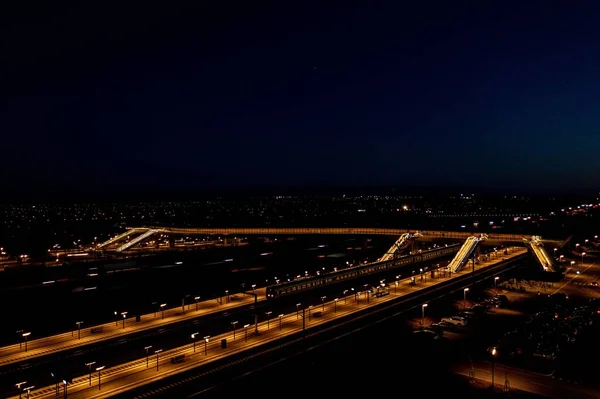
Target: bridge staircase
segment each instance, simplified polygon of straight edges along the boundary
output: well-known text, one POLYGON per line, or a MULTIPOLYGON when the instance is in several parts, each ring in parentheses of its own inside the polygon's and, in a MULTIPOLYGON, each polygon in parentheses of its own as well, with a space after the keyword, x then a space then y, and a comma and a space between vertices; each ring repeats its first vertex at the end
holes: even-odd
POLYGON ((472 255, 477 247, 480 241, 487 239, 487 235, 483 234, 482 233, 481 237, 471 236, 466 239, 463 245, 450 263, 449 268, 451 272, 455 273, 461 270, 465 266, 469 259, 472 255))
POLYGON ((144 233, 138 236, 117 248, 116 252, 121 252, 130 248, 140 243, 148 238, 153 235, 161 232, 161 230, 157 229, 152 229, 148 230, 144 233))
POLYGON ((386 261, 394 259, 396 255, 399 255, 402 251, 408 247, 414 238, 421 236, 422 235, 418 232, 414 233, 405 233, 400 236, 397 240, 383 256, 378 261, 386 261))
POLYGON ((548 253, 545 249, 540 236, 532 236, 531 239, 523 239, 527 245, 529 247, 533 250, 531 251, 542 270, 546 272, 559 272, 559 268, 554 260, 548 253))
POLYGON ((143 232, 148 230, 149 229, 141 228, 131 228, 120 234, 98 245, 97 248, 100 249, 110 245, 118 242, 134 234, 139 234, 143 232))

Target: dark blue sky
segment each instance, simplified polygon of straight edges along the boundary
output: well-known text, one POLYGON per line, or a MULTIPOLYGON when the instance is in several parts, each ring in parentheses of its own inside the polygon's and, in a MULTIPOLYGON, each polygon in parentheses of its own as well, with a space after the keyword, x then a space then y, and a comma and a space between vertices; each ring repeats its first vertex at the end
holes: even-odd
POLYGON ((600 178, 600 5, 594 1, 342 2, 283 2, 215 2, 222 8, 133 8, 127 9, 55 8, 2 11, 0 81, 0 127, 2 141, 1 192, 70 192, 155 190, 162 194, 172 191, 266 186, 277 187, 332 185, 342 186, 449 187, 453 186, 524 190, 598 189, 600 178))

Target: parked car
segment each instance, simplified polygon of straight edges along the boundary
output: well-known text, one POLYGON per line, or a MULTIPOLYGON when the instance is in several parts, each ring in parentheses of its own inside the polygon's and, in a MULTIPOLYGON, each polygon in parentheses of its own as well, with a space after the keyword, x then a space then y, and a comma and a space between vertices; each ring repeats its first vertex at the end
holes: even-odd
POLYGON ((444 322, 452 324, 456 326, 464 326, 467 324, 467 320, 464 318, 460 316, 454 316, 450 317, 446 317, 441 319, 441 322, 444 322))

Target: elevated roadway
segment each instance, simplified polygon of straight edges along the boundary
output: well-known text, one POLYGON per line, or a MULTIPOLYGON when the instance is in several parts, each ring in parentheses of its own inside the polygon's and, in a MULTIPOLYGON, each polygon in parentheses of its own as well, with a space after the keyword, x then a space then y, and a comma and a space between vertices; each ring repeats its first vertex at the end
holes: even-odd
MULTIPOLYGON (((281 339, 351 315, 415 293, 416 291, 434 287, 442 284, 470 274, 470 271, 454 274, 447 278, 428 279, 414 287, 409 286, 409 278, 403 280, 399 288, 390 291, 390 295, 378 298, 372 297, 367 300, 368 292, 361 292, 343 299, 337 298, 331 301, 316 304, 303 309, 300 313, 295 311, 288 314, 274 315, 269 319, 253 325, 247 324, 241 325, 235 330, 213 337, 199 339, 197 344, 191 344, 168 350, 157 352, 130 362, 108 367, 97 365, 101 369, 92 371, 91 383, 88 373, 83 373, 69 384, 59 381, 55 384, 34 388, 29 394, 29 398, 53 398, 67 390, 69 398, 102 398, 123 394, 131 390, 210 363, 281 339), (172 362, 173 357, 185 355, 184 362, 172 362), (227 340, 227 345, 224 349, 220 343, 223 339, 227 340), (259 331, 259 335, 254 334, 255 329, 259 331)), ((504 259, 515 259, 523 256, 527 252, 527 248, 514 248, 504 259)), ((495 260, 481 263, 477 269, 482 272, 496 270, 492 267, 503 260, 495 260)))

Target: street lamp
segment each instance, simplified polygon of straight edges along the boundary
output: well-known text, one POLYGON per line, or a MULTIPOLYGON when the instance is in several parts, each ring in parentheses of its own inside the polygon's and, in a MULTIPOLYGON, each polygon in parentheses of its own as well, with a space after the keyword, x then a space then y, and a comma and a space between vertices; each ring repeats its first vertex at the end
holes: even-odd
POLYGON ((75 323, 77 325, 78 331, 78 341, 80 338, 80 329, 81 325, 83 322, 84 321, 79 321, 75 323))
POLYGON ((162 303, 164 304, 160 304, 161 315, 161 319, 164 319, 164 310, 167 305, 166 303, 162 303))
POLYGON ((118 327, 118 312, 116 311, 114 311, 115 321, 115 326, 118 327))
POLYGON ((31 332, 24 332, 23 334, 22 332, 22 337, 24 337, 25 341, 25 352, 27 352, 28 348, 28 338, 31 334, 31 332))
POLYGON ((160 349, 157 349, 159 350, 155 350, 155 352, 154 352, 156 356, 156 370, 159 371, 159 353, 160 353, 164 350, 160 349))
POLYGON ((68 390, 68 383, 67 381, 63 379, 63 381, 62 381, 64 385, 64 398, 67 398, 68 390))
POLYGON ((200 300, 200 296, 196 296, 195 298, 194 296, 195 304, 195 310, 198 311, 198 301, 200 300))
POLYGON ((96 370, 98 373, 98 388, 100 391, 101 387, 101 371, 106 367, 104 366, 99 366, 101 367, 97 367, 96 370))
POLYGON ((302 306, 302 304, 301 303, 297 303, 296 306, 296 319, 297 321, 300 317, 300 306, 302 306))
POLYGON ((233 340, 235 340, 236 336, 236 326, 238 323, 238 321, 234 321, 232 322, 231 322, 233 329, 233 340))
POLYGON ((196 336, 200 333, 198 332, 191 334, 191 338, 193 339, 193 353, 197 352, 196 351, 196 336))
POLYGON ((344 298, 344 304, 348 303, 347 302, 347 296, 348 290, 344 290, 343 292, 344 298))
POLYGON ((246 343, 248 339, 246 338, 248 338, 247 333, 247 328, 251 325, 249 324, 245 324, 244 327, 245 337, 245 341, 246 343))
MULTIPOLYGON (((30 398, 30 393, 33 388, 36 388, 34 387, 36 386, 33 385, 23 388, 23 391, 26 391, 27 396, 25 397, 28 399, 30 398)), ((21 394, 20 392, 20 396, 21 398, 21 394)))
POLYGON ((28 382, 26 381, 22 381, 24 382, 16 383, 15 385, 19 391, 19 398, 21 399, 21 393, 22 391, 21 386, 25 385, 28 382))
POLYGON ((92 380, 92 365, 96 364, 95 360, 94 362, 85 363, 86 366, 88 366, 89 378, 89 386, 91 386, 92 380))
POLYGON ((122 312, 121 314, 123 318, 123 322, 122 326, 123 330, 125 327, 125 323, 126 315, 129 313, 127 312, 122 312))
POLYGON ((204 339, 204 351, 206 357, 207 354, 207 347, 209 340, 210 336, 205 336, 204 339))
POLYGON ((326 298, 326 296, 322 296, 321 298, 322 304, 322 310, 324 313, 325 309, 324 302, 326 298))
POLYGON ((466 308, 466 297, 467 293, 469 290, 469 288, 464 288, 463 292, 464 294, 463 307, 466 308))
POLYGON ((496 347, 493 347, 491 352, 492 358, 492 387, 496 386, 495 385, 494 379, 495 377, 495 357, 497 353, 496 347))
POLYGON ((267 329, 271 328, 270 327, 270 316, 272 313, 272 311, 268 311, 264 313, 267 315, 267 329))
POLYGON ((496 276, 494 279, 494 287, 497 288, 497 281, 499 280, 499 276, 496 276))
POLYGON ((149 366, 149 349, 153 348, 152 347, 152 345, 151 345, 144 347, 144 348, 146 352, 146 363, 148 369, 149 366))
POLYGON ((284 315, 285 314, 281 314, 278 316, 279 320, 279 329, 281 332, 282 326, 282 318, 284 315))
POLYGON ((229 303, 229 290, 225 290, 226 300, 226 304, 229 303))
POLYGON ((585 266, 584 265, 584 257, 586 254, 586 252, 582 252, 581 254, 582 262, 581 267, 585 266))
POLYGON ((422 305, 422 317, 421 324, 422 328, 423 328, 425 324, 424 323, 425 309, 428 305, 429 304, 425 303, 423 304, 422 305))
POLYGON ((251 286, 253 294, 255 293, 256 284, 252 284, 251 286))

